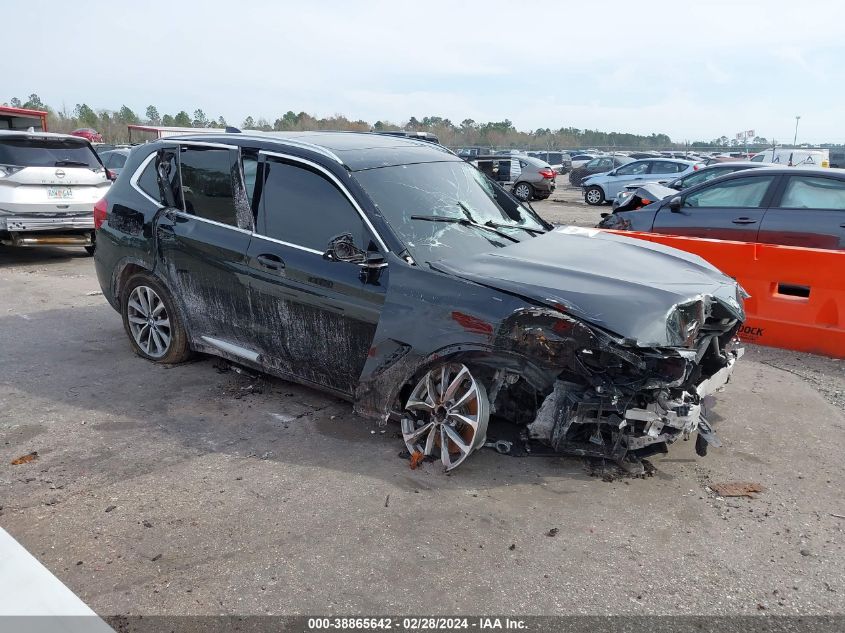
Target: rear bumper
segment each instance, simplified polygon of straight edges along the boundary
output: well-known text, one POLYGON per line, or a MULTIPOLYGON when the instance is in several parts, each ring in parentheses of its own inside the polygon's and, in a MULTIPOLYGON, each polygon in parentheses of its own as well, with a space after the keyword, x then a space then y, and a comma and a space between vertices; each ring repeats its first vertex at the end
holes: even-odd
POLYGON ((46 231, 94 231, 94 219, 92 213, 76 215, 45 216, 40 214, 0 216, 0 231, 7 231, 11 233, 24 233, 46 231))

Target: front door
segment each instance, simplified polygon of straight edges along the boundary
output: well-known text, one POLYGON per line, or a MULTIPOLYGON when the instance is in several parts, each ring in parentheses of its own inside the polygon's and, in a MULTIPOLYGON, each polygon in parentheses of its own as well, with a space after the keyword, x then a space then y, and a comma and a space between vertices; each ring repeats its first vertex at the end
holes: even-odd
POLYGON ((231 352, 243 349, 247 351, 235 354, 254 361, 254 354, 249 352, 250 344, 246 286, 247 270, 245 259, 251 236, 252 222, 240 173, 238 148, 208 144, 180 144, 161 152, 159 160, 159 177, 167 206, 160 214, 156 226, 159 260, 162 272, 175 299, 180 303, 190 336, 196 343, 231 352))
POLYGON ((771 205, 762 222, 759 237, 759 242, 817 248, 839 250, 845 250, 845 180, 816 175, 802 175, 796 174, 787 177, 784 189, 777 202, 771 205))
POLYGON ((385 254, 383 246, 366 223, 345 189, 326 169, 290 156, 262 156, 259 165, 260 196, 257 227, 248 250, 250 308, 262 361, 277 371, 348 394, 354 392, 369 351, 384 301, 388 277, 386 266, 369 275, 359 264, 324 257, 330 240, 345 233, 361 251, 385 254))
POLYGON ((681 209, 673 211, 666 200, 655 216, 653 232, 716 239, 752 242, 756 241, 759 228, 766 211, 766 205, 770 197, 769 192, 776 179, 775 175, 751 176, 733 179, 701 187, 682 197, 681 209))

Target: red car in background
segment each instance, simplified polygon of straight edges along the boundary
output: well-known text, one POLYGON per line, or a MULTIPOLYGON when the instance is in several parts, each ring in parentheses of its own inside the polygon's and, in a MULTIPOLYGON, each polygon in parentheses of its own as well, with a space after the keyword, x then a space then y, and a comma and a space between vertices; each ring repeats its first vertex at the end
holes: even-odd
POLYGON ((92 143, 102 143, 103 139, 102 135, 95 130, 91 128, 82 128, 74 130, 70 133, 72 136, 76 136, 81 137, 86 139, 92 143))

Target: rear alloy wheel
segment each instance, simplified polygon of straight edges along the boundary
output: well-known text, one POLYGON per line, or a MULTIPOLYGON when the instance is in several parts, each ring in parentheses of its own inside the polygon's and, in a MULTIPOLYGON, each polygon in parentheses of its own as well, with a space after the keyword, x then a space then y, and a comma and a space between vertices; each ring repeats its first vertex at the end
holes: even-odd
POLYGON ((427 456, 438 454, 447 472, 462 464, 471 453, 485 444, 490 408, 485 386, 475 378, 467 367, 460 363, 447 363, 429 370, 419 381, 407 399, 405 409, 408 414, 401 420, 401 429, 406 446, 411 453, 421 453, 427 456))
POLYGON ((585 192, 585 200, 587 204, 596 206, 605 203, 605 198, 603 190, 597 186, 590 186, 585 192))
POLYGON ((185 360, 189 355, 186 333, 176 313, 168 292, 160 282, 150 275, 141 273, 131 278, 122 294, 121 310, 125 327, 134 351, 141 356, 150 360, 165 363, 176 363, 185 360))
POLYGON ((513 192, 515 197, 522 201, 529 201, 533 196, 533 187, 529 184, 524 182, 520 182, 514 187, 513 192))

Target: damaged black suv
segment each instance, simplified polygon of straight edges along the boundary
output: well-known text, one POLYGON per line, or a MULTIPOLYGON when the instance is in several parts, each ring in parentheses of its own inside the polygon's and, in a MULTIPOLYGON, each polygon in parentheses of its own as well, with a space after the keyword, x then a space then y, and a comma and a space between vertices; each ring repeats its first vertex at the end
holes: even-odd
POLYGON ((374 134, 314 132, 273 135, 231 133, 170 138, 134 148, 120 176, 98 208, 95 262, 104 296, 120 314, 134 351, 153 362, 182 362, 192 350, 211 354, 346 397, 362 415, 399 421, 408 451, 438 456, 449 470, 485 444, 490 416, 512 423, 523 445, 632 463, 696 432, 698 453, 717 440, 703 414, 703 398, 727 381, 741 352, 733 339, 744 317, 741 287, 700 258, 662 246, 594 230, 554 228, 458 156, 432 143, 374 134))

